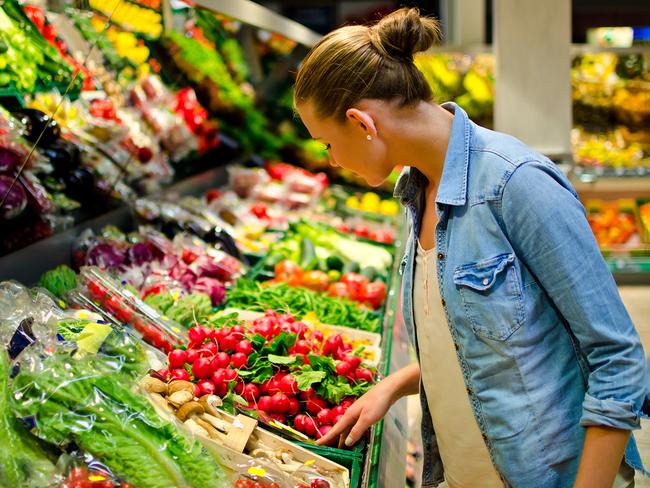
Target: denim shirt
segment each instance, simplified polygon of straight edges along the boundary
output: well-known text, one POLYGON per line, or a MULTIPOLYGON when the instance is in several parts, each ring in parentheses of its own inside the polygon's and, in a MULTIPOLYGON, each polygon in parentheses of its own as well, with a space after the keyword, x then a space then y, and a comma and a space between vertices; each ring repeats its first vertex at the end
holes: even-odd
MULTIPOLYGON (((435 237, 440 294, 473 412, 491 457, 506 487, 572 487, 578 468, 587 426, 599 425, 629 430, 638 429, 644 397, 644 353, 639 337, 623 305, 615 283, 603 259, 575 190, 554 163, 514 138, 475 125, 461 108, 451 102, 442 106, 456 115, 436 199, 437 222, 435 237)), ((423 194, 428 180, 416 169, 406 167, 396 185, 395 194, 407 208, 409 228, 405 254, 401 264, 403 316, 411 340, 417 350, 413 305, 414 258, 423 210, 423 194)), ((419 388, 423 412, 422 433, 425 459, 423 486, 435 486, 443 480, 443 469, 424 389, 419 388)), ((625 452, 625 462, 637 469, 643 469, 633 436, 625 452)))

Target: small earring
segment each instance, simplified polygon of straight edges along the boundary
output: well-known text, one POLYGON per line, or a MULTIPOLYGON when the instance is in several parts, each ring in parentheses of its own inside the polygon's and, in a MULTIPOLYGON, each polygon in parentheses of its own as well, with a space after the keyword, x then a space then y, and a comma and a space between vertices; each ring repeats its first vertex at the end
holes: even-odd
POLYGON ((369 133, 367 136, 367 140, 370 141, 372 140, 372 137, 369 133))

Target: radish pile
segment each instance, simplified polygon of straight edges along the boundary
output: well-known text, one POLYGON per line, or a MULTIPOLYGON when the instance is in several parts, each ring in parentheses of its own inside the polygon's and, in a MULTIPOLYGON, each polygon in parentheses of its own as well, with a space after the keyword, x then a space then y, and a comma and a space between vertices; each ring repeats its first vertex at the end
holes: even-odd
POLYGON ((188 330, 189 340, 187 347, 174 349, 168 353, 168 368, 155 374, 167 381, 179 380, 192 381, 195 386, 195 396, 213 394, 222 397, 224 404, 232 409, 238 407, 255 412, 260 418, 285 424, 314 439, 325 435, 359 396, 366 392, 375 381, 376 372, 365 365, 351 344, 344 341, 339 333, 325 337, 321 331, 312 329, 289 314, 280 315, 268 309, 262 317, 247 323, 238 321, 235 314, 219 318, 212 323, 215 327, 196 326, 188 330))

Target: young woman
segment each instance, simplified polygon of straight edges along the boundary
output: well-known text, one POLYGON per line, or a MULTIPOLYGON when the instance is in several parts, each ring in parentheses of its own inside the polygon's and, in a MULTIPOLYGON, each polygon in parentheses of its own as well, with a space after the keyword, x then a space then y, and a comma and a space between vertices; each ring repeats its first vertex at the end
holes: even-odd
POLYGON ((400 9, 372 26, 347 26, 326 35, 308 54, 298 72, 295 89, 295 107, 312 136, 326 144, 332 164, 354 171, 372 185, 381 184, 397 164, 408 164, 394 191, 409 212, 409 235, 401 267, 403 316, 420 362, 388 376, 358 401, 320 442, 326 444, 350 428, 347 445, 355 443, 401 396, 421 393, 425 458, 423 486, 436 486, 444 480, 452 487, 590 487, 633 486, 633 469, 643 468, 630 431, 639 428, 643 398, 644 354, 638 335, 620 299, 616 286, 603 260, 574 189, 553 163, 514 138, 476 126, 458 105, 433 103, 431 90, 413 62, 414 53, 428 49, 440 37, 437 21, 420 17, 416 9, 400 9))

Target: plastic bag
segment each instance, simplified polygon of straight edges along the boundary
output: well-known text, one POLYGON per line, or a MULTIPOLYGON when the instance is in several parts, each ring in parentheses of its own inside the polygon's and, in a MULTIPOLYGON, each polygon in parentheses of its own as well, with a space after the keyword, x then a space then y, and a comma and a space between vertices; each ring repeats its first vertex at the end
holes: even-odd
POLYGON ((13 408, 20 417, 30 419, 38 436, 44 440, 57 446, 64 447, 72 443, 101 460, 115 475, 127 479, 136 486, 146 486, 152 488, 185 487, 222 487, 225 475, 222 467, 194 440, 180 433, 174 425, 161 419, 146 399, 133 391, 133 379, 121 372, 109 358, 99 355, 89 355, 73 360, 68 351, 62 347, 50 355, 39 353, 34 349, 22 358, 20 370, 12 382, 14 393, 13 408))

